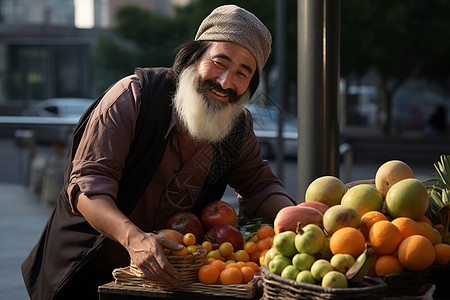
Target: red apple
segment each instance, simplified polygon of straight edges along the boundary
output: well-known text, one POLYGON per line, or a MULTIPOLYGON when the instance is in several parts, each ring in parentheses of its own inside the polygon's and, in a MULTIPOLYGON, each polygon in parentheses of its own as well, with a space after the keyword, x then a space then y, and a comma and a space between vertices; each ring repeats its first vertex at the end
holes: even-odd
POLYGON ((193 233, 195 236, 197 241, 202 241, 204 236, 204 231, 203 226, 200 220, 194 213, 190 212, 181 212, 172 216, 166 221, 165 228, 175 230, 183 234, 189 233, 193 233))
POLYGON ((203 208, 201 215, 201 219, 206 231, 218 225, 227 224, 232 226, 236 228, 238 227, 238 221, 236 212, 234 208, 228 203, 224 201, 218 200, 220 201, 215 201, 209 204, 203 208))
POLYGON ((215 226, 208 231, 205 235, 205 240, 211 242, 212 244, 216 244, 220 245, 224 242, 229 242, 233 245, 234 251, 242 249, 244 244, 242 233, 236 228, 230 225, 225 224, 215 226))
POLYGON ((324 203, 316 201, 306 201, 308 202, 303 202, 297 205, 298 206, 305 206, 314 208, 318 210, 323 214, 328 210, 329 206, 324 203))

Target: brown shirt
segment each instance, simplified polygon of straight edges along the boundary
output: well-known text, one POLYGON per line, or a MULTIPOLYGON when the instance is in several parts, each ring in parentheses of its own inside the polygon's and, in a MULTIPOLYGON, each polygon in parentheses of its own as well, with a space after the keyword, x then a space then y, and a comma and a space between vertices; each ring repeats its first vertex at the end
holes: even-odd
MULTIPOLYGON (((82 192, 88 196, 104 194, 116 199, 118 185, 129 149, 133 139, 136 120, 139 112, 141 92, 137 77, 133 75, 121 80, 109 90, 92 114, 73 161, 73 168, 68 189, 69 200, 72 206, 74 213, 78 213, 73 205, 77 193, 82 192)), ((168 217, 180 211, 188 211, 206 179, 212 161, 213 147, 209 144, 192 145, 180 144, 183 138, 177 127, 176 121, 174 116, 165 136, 169 140, 163 158, 157 171, 142 197, 129 217, 138 227, 147 232, 163 228, 168 217), (188 151, 197 148, 192 156, 188 151)), ((245 217, 252 216, 260 204, 271 194, 284 194, 296 203, 286 192, 266 161, 262 159, 253 130, 251 114, 246 110, 246 129, 241 150, 231 173, 228 184, 239 194, 239 215, 245 217)))

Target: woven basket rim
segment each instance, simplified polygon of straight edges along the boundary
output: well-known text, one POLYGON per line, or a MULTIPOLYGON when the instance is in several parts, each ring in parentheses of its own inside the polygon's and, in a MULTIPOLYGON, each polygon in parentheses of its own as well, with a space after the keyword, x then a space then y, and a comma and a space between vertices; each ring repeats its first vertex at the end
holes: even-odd
POLYGON ((292 280, 283 278, 280 276, 269 271, 266 266, 262 266, 260 270, 263 276, 263 279, 266 278, 281 284, 286 287, 293 288, 300 290, 307 290, 316 292, 321 293, 344 294, 355 293, 353 294, 361 293, 365 293, 378 290, 385 290, 387 286, 386 283, 379 279, 366 277, 364 280, 364 286, 353 287, 349 287, 344 289, 340 288, 325 288, 319 285, 299 282, 292 280))

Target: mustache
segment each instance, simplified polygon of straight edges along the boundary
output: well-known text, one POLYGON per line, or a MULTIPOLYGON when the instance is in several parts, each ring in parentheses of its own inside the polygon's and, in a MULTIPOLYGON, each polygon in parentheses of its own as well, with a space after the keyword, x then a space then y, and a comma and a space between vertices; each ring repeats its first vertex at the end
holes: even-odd
POLYGON ((202 83, 199 81, 197 86, 197 90, 200 94, 207 90, 215 90, 220 93, 226 94, 228 96, 229 100, 230 103, 234 103, 238 101, 238 97, 236 92, 234 90, 230 89, 223 89, 220 84, 211 80, 207 80, 202 83))

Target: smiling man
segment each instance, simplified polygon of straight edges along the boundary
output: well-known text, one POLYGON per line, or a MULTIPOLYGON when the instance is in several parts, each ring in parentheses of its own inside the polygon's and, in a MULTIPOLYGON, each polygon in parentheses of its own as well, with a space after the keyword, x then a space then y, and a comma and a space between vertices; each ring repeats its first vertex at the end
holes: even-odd
POLYGON ((273 218, 282 207, 295 204, 260 153, 253 130, 251 114, 243 107, 258 87, 260 74, 270 53, 271 35, 258 18, 251 13, 233 4, 216 8, 202 23, 194 40, 181 45, 171 68, 137 68, 135 74, 122 79, 115 84, 91 106, 81 119, 73 136, 66 166, 65 183, 51 216, 38 242, 22 265, 24 280, 31 299, 98 299, 97 287, 112 280, 112 269, 129 265, 131 261, 140 268, 147 277, 165 284, 176 284, 179 276, 163 254, 163 247, 178 251, 180 245, 154 233, 163 227, 169 217, 181 211, 190 211, 199 214, 206 205, 222 197, 227 185, 233 188, 239 197, 239 217, 260 217, 273 218))

